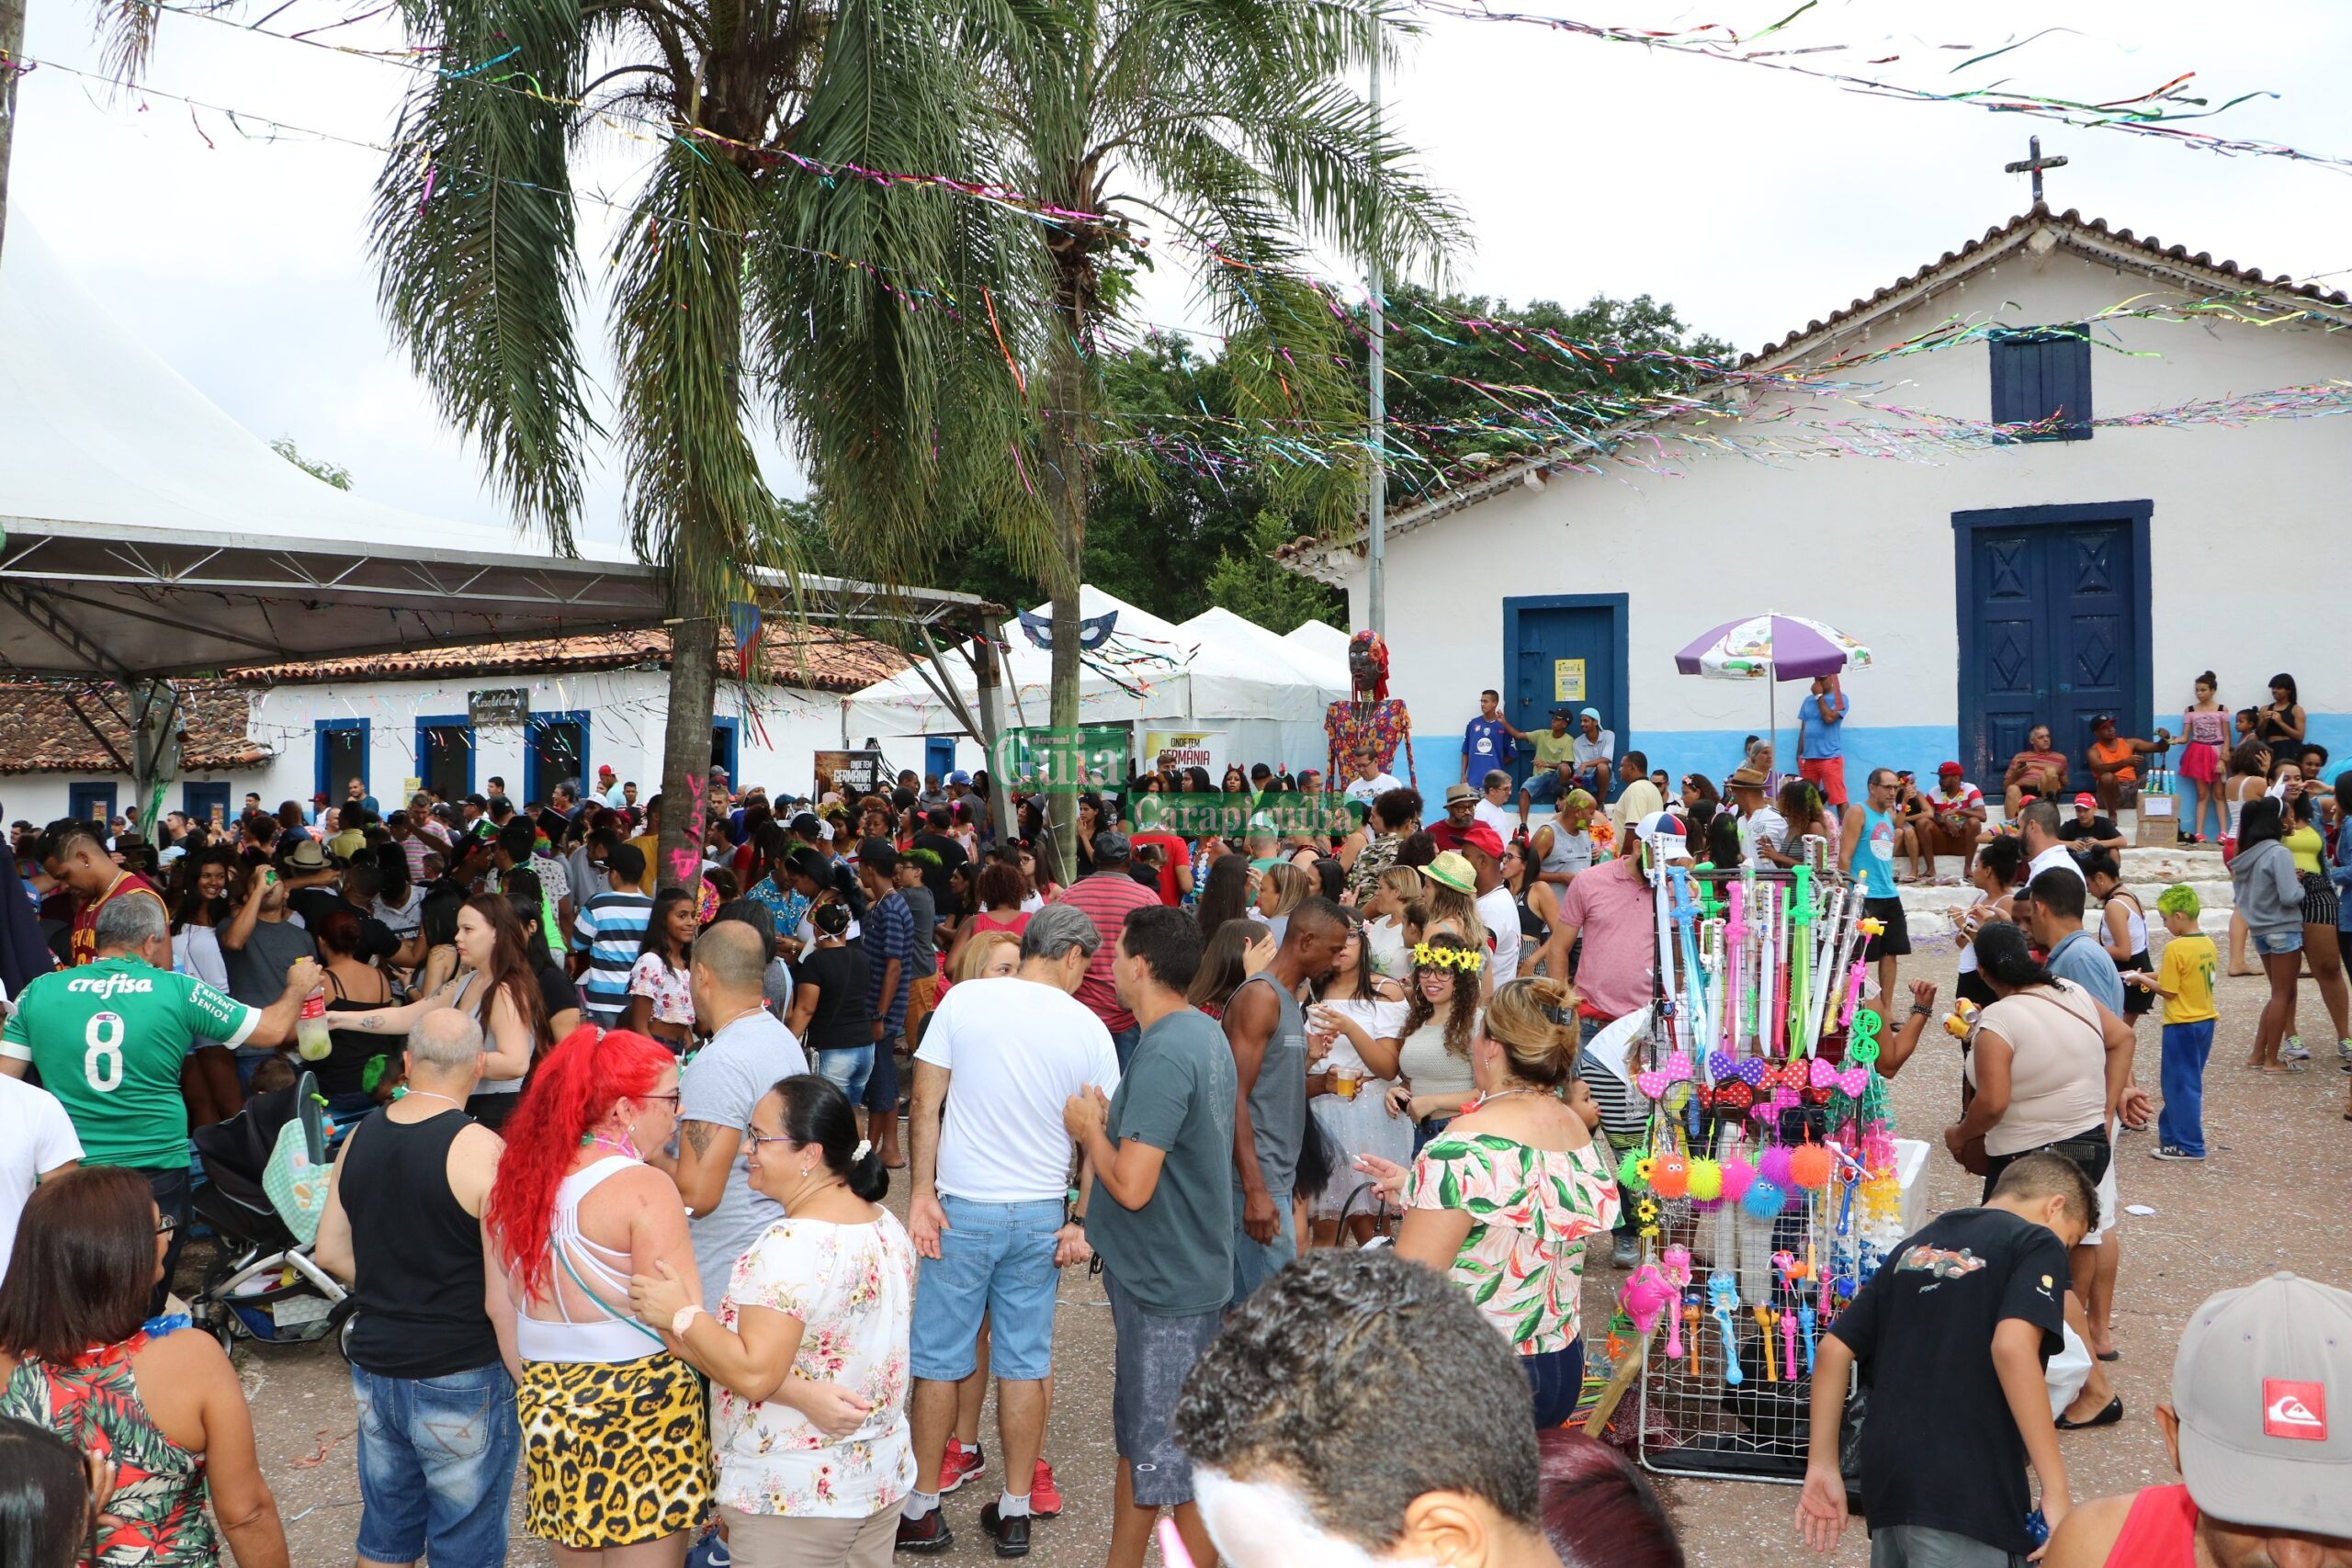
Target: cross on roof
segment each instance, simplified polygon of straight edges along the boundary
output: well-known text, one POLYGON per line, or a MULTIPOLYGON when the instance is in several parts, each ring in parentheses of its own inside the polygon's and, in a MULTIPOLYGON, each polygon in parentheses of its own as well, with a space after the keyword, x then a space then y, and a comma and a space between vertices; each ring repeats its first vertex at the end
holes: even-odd
POLYGON ((2065 166, 2070 160, 2062 155, 2044 158, 2041 151, 2039 135, 2030 137, 2030 154, 2027 160, 2010 163, 2005 165, 2005 172, 2012 174, 2030 173, 2031 176, 2031 194, 2034 203, 2038 205, 2043 201, 2042 174, 2044 170, 2065 166))

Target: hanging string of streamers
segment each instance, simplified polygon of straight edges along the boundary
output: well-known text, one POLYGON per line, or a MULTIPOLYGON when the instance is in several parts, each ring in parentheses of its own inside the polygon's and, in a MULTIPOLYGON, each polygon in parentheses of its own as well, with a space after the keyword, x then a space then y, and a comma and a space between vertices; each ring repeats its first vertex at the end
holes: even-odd
MULTIPOLYGON (((1497 10, 1476 0, 1404 0, 1409 8, 1438 17, 1528 25, 1602 41, 1630 44, 1795 74, 1833 84, 1848 91, 1906 102, 1952 104, 2045 119, 2082 129, 2115 130, 2224 154, 2276 157, 2352 173, 2352 158, 2304 150, 2267 140, 2230 137, 2189 128, 2182 122, 2210 118, 2251 100, 2279 96, 2263 89, 2236 94, 2217 105, 2188 91, 2197 72, 2186 72, 2155 87, 2122 99, 2087 102, 2016 90, 2004 84, 1943 93, 1800 62, 1792 56, 1827 54, 1854 48, 1845 43, 1767 51, 1748 50, 1736 32, 1716 23, 1671 31, 1608 26, 1559 16, 1497 10)), ((1954 72, 2021 48, 2044 36, 2071 29, 2047 28, 2028 38, 1980 53, 1951 69, 1954 72)), ((1812 0, 1747 41, 1775 33, 1819 2, 1812 0)), ((1892 63, 1899 54, 1869 60, 1870 65, 1892 63)), ((1939 45, 1930 49, 1950 50, 1969 46, 1939 45)))

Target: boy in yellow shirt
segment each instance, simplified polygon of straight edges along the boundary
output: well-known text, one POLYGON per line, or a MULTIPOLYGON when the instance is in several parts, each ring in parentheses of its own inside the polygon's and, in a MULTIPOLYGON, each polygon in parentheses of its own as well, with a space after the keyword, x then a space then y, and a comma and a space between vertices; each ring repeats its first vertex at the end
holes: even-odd
POLYGON ((2202 1076, 2211 1046, 2216 1016, 2212 987, 2217 962, 2215 943, 2199 930, 2200 901, 2192 888, 2176 883, 2155 901, 2170 937, 2154 978, 2143 975, 2135 978, 2164 998, 2161 1052, 2162 1108, 2158 1119, 2158 1146, 2151 1153, 2157 1159, 2199 1161, 2206 1158, 2201 1120, 2202 1076))

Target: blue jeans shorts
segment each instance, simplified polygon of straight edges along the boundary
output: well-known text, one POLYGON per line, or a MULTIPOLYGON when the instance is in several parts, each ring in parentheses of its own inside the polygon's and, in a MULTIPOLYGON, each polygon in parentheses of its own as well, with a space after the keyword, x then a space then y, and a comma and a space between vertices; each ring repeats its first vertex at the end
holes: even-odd
POLYGON ((358 1557, 394 1564, 429 1559, 435 1568, 499 1568, 506 1562, 510 1495, 522 1447, 513 1382, 501 1362, 442 1377, 412 1379, 379 1376, 353 1366, 350 1372, 358 1409, 357 1469, 363 1507, 356 1547, 358 1557))
POLYGON ((2273 956, 2299 953, 2303 949, 2303 933, 2300 928, 2291 928, 2281 931, 2248 932, 2257 953, 2264 956, 2273 956))
POLYGON ((1564 794, 1563 783, 1557 768, 1538 767, 1530 775, 1522 787, 1531 803, 1555 803, 1564 794))
POLYGON ((975 1371, 977 1337, 985 1313, 991 1326, 991 1370, 999 1380, 1042 1380, 1051 1374, 1051 1345, 1058 1275, 1054 1260, 1056 1234, 1064 1223, 1064 1203, 1060 1198, 1012 1203, 986 1203, 943 1196, 940 1202, 948 1223, 940 1236, 940 1258, 921 1258, 910 1349, 913 1377, 927 1381, 958 1381, 975 1371))
POLYGON ((876 1048, 870 1045, 838 1049, 820 1049, 814 1053, 816 1070, 828 1080, 842 1089, 854 1109, 860 1105, 872 1070, 876 1048))
POLYGON ((1292 1196, 1288 1191, 1271 1194, 1278 1217, 1273 1241, 1261 1245, 1245 1230, 1246 1193, 1238 1186, 1231 1188, 1234 1258, 1232 1291, 1227 1310, 1238 1308, 1266 1280, 1296 1257, 1296 1235, 1294 1224, 1292 1196))

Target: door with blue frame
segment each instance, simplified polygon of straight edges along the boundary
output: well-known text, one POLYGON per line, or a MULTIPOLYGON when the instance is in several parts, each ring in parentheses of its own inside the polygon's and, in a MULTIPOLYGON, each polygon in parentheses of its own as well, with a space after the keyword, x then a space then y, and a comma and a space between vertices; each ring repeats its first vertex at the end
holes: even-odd
POLYGON ((923 772, 927 777, 936 778, 944 782, 955 768, 955 740, 953 737, 925 737, 923 772))
MULTIPOLYGON (((422 716, 415 720, 416 773, 421 784, 435 791, 444 800, 457 802, 476 790, 477 760, 474 728, 466 715, 422 716)), ((397 808, 405 808, 406 801, 397 803, 397 808)), ((386 802, 387 808, 395 808, 395 803, 386 802)))
POLYGON ((315 791, 324 795, 332 805, 344 802, 349 780, 356 778, 362 782, 363 794, 373 794, 369 770, 370 722, 365 718, 319 719, 315 727, 315 791))
MULTIPOLYGON (((1514 728, 1532 735, 1545 731, 1553 707, 1566 706, 1572 714, 1589 705, 1600 711, 1602 727, 1614 732, 1619 757, 1634 743, 1627 719, 1627 594, 1569 594, 1504 598, 1505 684, 1502 713, 1514 728)), ((1460 730, 1450 722, 1440 738, 1445 783, 1460 777, 1460 730)), ((1532 742, 1521 741, 1514 775, 1522 782, 1532 770, 1532 742)))
POLYGON ((2152 694, 2148 531, 2153 503, 2135 502, 1998 509, 1954 513, 1960 650, 1959 732, 1963 765, 1988 795, 1998 791, 2008 762, 2036 725, 2048 724, 2053 747, 2069 757, 2072 790, 2090 787, 2086 755, 2094 717, 2112 714, 2124 735, 2150 734, 2152 694))
POLYGON ((580 785, 588 774, 589 713, 584 709, 532 713, 527 722, 526 770, 525 785, 526 799, 546 803, 555 784, 570 782, 580 785))
POLYGON ((730 788, 740 792, 744 786, 739 773, 741 722, 739 717, 729 716, 714 718, 712 733, 712 767, 725 770, 730 788))
POLYGON ((219 820, 225 826, 230 818, 231 785, 225 782, 189 782, 183 785, 182 811, 193 822, 209 825, 215 821, 215 810, 219 812, 219 820))
POLYGON ((117 809, 117 785, 110 782, 101 783, 75 783, 68 784, 69 805, 68 816, 80 820, 95 820, 104 823, 110 821, 117 809))

